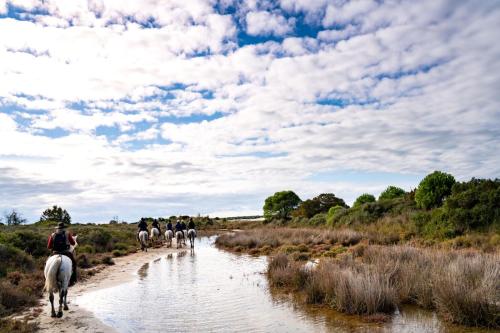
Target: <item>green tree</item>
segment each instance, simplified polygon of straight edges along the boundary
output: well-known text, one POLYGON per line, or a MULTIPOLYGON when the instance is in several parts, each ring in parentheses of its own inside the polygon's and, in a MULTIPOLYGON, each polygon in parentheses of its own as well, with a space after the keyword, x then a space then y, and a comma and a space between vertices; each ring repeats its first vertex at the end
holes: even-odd
POLYGON ((380 194, 379 199, 380 200, 392 199, 404 196, 406 193, 404 190, 398 187, 394 186, 389 186, 380 194))
POLYGON ((293 212, 293 216, 310 218, 320 213, 327 213, 331 207, 339 206, 348 208, 343 199, 337 197, 332 193, 323 193, 311 199, 306 200, 300 203, 299 207, 293 212))
POLYGON ((452 187, 455 183, 455 179, 452 175, 438 171, 436 171, 426 176, 420 183, 415 194, 415 200, 418 207, 428 209, 441 206, 444 200, 451 192, 452 187))
POLYGON ((26 223, 26 219, 23 218, 21 214, 14 209, 9 213, 5 213, 4 215, 5 221, 8 226, 15 225, 20 225, 26 223))
POLYGON ((321 212, 319 200, 312 199, 308 199, 302 202, 301 202, 297 209, 292 213, 293 216, 310 218, 317 214, 321 212))
POLYGON ((264 217, 269 220, 275 217, 285 219, 289 217, 291 211, 297 208, 301 200, 293 191, 280 191, 282 192, 277 192, 273 195, 267 198, 263 207, 264 217))
POLYGON ((473 179, 467 182, 454 183, 451 195, 447 197, 444 207, 449 220, 455 226, 456 231, 460 233, 474 229, 494 225, 500 226, 500 179, 491 180, 489 179, 473 179))
POLYGON ((66 224, 70 224, 71 222, 71 218, 68 212, 64 209, 55 205, 51 208, 49 208, 45 210, 42 214, 40 218, 40 222, 45 222, 49 221, 54 222, 62 222, 66 224))
POLYGON ((360 206, 365 203, 371 202, 375 202, 376 200, 374 196, 371 194, 365 193, 361 195, 354 201, 353 207, 357 207, 360 206))

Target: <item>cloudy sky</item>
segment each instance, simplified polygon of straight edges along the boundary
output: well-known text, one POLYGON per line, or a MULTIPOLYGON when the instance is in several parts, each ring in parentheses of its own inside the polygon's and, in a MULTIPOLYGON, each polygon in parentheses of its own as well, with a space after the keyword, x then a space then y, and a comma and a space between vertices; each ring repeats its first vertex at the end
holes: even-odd
POLYGON ((325 192, 333 192, 350 203, 362 192, 377 194, 390 184, 413 189, 424 175, 436 169, 453 173, 457 179, 500 176, 500 1, 444 1, 243 0, 0 0, 0 211, 16 208, 33 222, 48 205, 63 205, 78 222, 107 221, 115 215, 130 221, 142 216, 167 216, 175 214, 210 214, 214 216, 260 213, 265 198, 277 190, 292 189, 303 199, 325 192))

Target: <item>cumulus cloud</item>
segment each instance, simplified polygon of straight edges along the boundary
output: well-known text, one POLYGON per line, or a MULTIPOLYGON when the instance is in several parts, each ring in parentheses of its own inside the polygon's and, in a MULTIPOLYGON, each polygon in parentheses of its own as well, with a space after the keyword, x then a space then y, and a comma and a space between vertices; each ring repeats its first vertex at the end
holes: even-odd
POLYGON ((9 144, 0 146, 0 167, 6 170, 1 182, 19 196, 2 196, 2 207, 27 207, 35 218, 46 204, 63 204, 82 218, 98 220, 107 214, 133 219, 145 215, 183 213, 260 212, 264 198, 275 191, 293 188, 303 199, 328 190, 344 197, 349 203, 361 192, 379 193, 389 181, 376 179, 378 174, 412 175, 408 181, 395 177, 393 182, 410 190, 421 176, 437 168, 453 173, 460 179, 498 176, 500 161, 495 149, 500 145, 499 121, 500 51, 494 32, 500 20, 500 7, 494 2, 413 1, 387 2, 304 1, 298 0, 234 2, 225 6, 237 6, 234 15, 221 12, 209 1, 67 1, 8 1, 23 16, 0 18, 0 140, 9 144), (361 182, 323 176, 353 169, 373 176, 361 182), (45 185, 25 187, 34 194, 31 202, 20 188, 28 182, 45 185), (80 207, 93 207, 98 213, 90 214, 80 207))
POLYGON ((286 19, 283 15, 276 14, 265 11, 259 11, 257 12, 250 12, 246 14, 247 33, 251 35, 269 35, 282 36, 288 34, 294 30, 295 19, 293 18, 286 19))

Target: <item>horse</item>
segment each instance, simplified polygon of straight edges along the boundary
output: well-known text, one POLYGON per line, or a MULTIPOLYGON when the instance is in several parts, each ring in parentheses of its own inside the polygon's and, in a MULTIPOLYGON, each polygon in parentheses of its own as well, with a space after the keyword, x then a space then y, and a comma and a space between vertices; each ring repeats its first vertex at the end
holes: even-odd
POLYGON ((171 230, 167 230, 165 233, 165 239, 167 243, 167 247, 171 247, 172 245, 173 231, 171 230))
POLYGON ((188 244, 186 244, 187 234, 187 230, 182 230, 183 236, 183 244, 186 245, 188 244))
POLYGON ((189 229, 187 233, 187 235, 189 239, 191 248, 194 248, 194 243, 196 235, 196 230, 194 229, 189 229))
POLYGON ((150 235, 151 233, 151 239, 152 245, 155 245, 159 240, 160 242, 160 235, 161 235, 159 230, 155 227, 154 226, 151 230, 150 235))
POLYGON ((184 239, 184 235, 183 231, 177 231, 175 235, 176 235, 176 240, 177 248, 182 247, 183 239, 184 239))
POLYGON ((148 232, 144 230, 143 230, 139 232, 139 239, 141 246, 141 250, 147 252, 148 242, 148 232))
MULTIPOLYGON (((63 304, 64 306, 64 310, 68 310, 67 301, 67 296, 69 283, 72 273, 72 260, 63 254, 54 254, 48 258, 44 269, 45 283, 44 290, 48 292, 51 305, 51 317, 56 317, 61 318, 63 315, 63 304), (59 306, 57 315, 54 308, 54 292, 59 291, 59 306)), ((69 251, 74 254, 75 247, 77 246, 77 236, 74 235, 75 245, 70 245, 69 251)))

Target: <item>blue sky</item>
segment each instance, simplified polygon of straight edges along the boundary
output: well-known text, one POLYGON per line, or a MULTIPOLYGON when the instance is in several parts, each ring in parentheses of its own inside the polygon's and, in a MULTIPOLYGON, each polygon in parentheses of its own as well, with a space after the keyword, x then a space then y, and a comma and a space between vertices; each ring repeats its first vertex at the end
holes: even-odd
POLYGON ((350 203, 362 192, 377 195, 390 184, 410 190, 428 173, 437 170, 449 171, 459 179, 500 176, 500 94, 500 46, 497 42, 500 8, 498 1, 471 1, 279 0, 233 0, 71 1, 0 0, 0 163, 0 211, 17 209, 33 222, 46 207, 56 204, 65 207, 78 222, 104 222, 116 216, 132 222, 142 216, 167 216, 177 214, 209 214, 213 216, 260 214, 264 199, 277 190, 292 189, 303 199, 331 191, 350 203))

